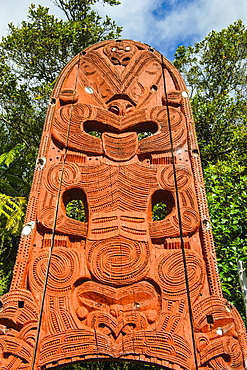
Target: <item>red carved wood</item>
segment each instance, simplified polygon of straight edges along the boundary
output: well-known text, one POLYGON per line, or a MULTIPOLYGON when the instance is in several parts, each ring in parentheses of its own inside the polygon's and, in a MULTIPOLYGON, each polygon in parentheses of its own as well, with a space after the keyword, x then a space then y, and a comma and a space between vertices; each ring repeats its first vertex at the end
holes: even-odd
POLYGON ((222 296, 216 265, 197 144, 185 86, 176 69, 156 51, 144 44, 131 41, 105 41, 90 47, 72 60, 63 71, 54 90, 45 125, 24 227, 10 291, 2 297, 0 348, 1 352, 0 369, 43 369, 86 360, 107 359, 138 360, 176 370, 202 369, 244 369, 247 356, 245 329, 238 313, 222 296), (86 222, 73 219, 66 214, 66 204, 75 199, 84 202, 86 222), (167 213, 163 220, 152 220, 152 207, 160 201, 167 206, 167 213), (101 137, 92 136, 97 131, 101 137))

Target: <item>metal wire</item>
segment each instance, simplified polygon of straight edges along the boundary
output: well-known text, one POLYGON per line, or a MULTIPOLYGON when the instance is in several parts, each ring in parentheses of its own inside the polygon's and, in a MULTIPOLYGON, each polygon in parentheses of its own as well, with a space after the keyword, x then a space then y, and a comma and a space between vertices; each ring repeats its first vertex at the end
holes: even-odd
MULTIPOLYGON (((47 262, 47 265, 43 289, 39 314, 37 330, 36 334, 33 354, 31 366, 31 370, 34 370, 36 361, 38 346, 42 321, 44 306, 47 287, 52 255, 53 249, 55 241, 55 235, 57 219, 59 209, 61 192, 64 172, 66 159, 68 148, 68 141, 69 139, 71 122, 73 110, 73 104, 71 107, 67 133, 66 135, 65 148, 64 156, 62 164, 62 169, 58 189, 57 198, 53 222, 52 231, 51 245, 49 251, 47 262)), ((75 88, 77 83, 79 67, 80 60, 81 56, 80 55, 77 63, 78 67, 75 81, 75 88)))
POLYGON ((177 180, 175 160, 172 134, 170 114, 169 110, 168 101, 167 89, 166 87, 165 68, 164 58, 162 54, 160 54, 162 63, 162 71, 164 90, 166 105, 168 125, 169 130, 169 134, 171 149, 173 172, 175 189, 176 199, 177 213, 179 226, 179 230, 183 263, 185 279, 187 299, 188 303, 189 317, 191 332, 193 348, 195 366, 196 370, 198 370, 198 365, 196 351, 196 344, 194 332, 194 324, 192 307, 190 293, 189 285, 188 270, 187 266, 185 249, 183 237, 183 230, 181 213, 179 197, 178 183, 177 180))

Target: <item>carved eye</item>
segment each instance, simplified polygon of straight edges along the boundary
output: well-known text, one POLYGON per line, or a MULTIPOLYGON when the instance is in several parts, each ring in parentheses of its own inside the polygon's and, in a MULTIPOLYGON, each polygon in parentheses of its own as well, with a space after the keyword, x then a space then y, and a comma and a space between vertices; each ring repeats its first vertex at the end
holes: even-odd
POLYGON ((110 105, 109 111, 110 111, 115 114, 118 115, 120 114, 120 111, 118 106, 114 105, 112 105, 111 107, 110 105))
POLYGON ((124 58, 122 61, 122 65, 125 65, 123 66, 127 65, 130 60, 130 58, 128 57, 124 58))
POLYGON ((114 46, 111 50, 113 52, 117 50, 114 46))

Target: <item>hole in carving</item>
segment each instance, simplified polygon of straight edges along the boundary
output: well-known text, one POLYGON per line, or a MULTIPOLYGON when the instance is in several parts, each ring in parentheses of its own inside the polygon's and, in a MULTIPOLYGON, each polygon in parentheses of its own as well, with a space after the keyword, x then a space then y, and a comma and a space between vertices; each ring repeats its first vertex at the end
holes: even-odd
MULTIPOLYGON (((100 123, 96 121, 85 121, 84 124, 84 131, 89 134, 96 137, 100 138, 102 133, 104 132, 119 133, 119 132, 116 128, 106 124, 100 123)), ((136 132, 139 137, 138 138, 140 141, 144 138, 148 137, 158 131, 158 126, 153 122, 143 122, 138 124, 127 128, 124 132, 136 132)), ((114 105, 113 106, 115 110, 116 108, 116 113, 118 107, 114 105)))
POLYGON ((127 113, 133 110, 133 105, 131 104, 127 104, 126 107, 126 111, 127 113))
POLYGON ((230 363, 231 361, 231 356, 227 354, 222 354, 222 357, 225 362, 230 363))
POLYGON ((153 133, 149 131, 146 131, 138 133, 138 140, 141 140, 148 137, 153 135, 153 133))
POLYGON ((122 62, 124 63, 125 61, 125 63, 131 60, 130 59, 129 57, 124 57, 126 58, 123 58, 122 62))
POLYGON ((232 308, 230 305, 226 305, 226 310, 227 312, 231 312, 232 308))
POLYGON ((70 189, 66 191, 63 195, 63 199, 67 216, 75 220, 83 222, 87 222, 88 215, 88 211, 87 206, 86 197, 84 193, 81 189, 75 188, 74 189, 70 189))
POLYGON ((213 316, 211 315, 207 315, 206 317, 208 325, 209 324, 213 324, 214 323, 213 316))
POLYGON ((74 199, 73 198, 66 206, 66 215, 69 217, 78 221, 86 222, 85 209, 84 204, 82 200, 74 199))
POLYGON ((156 85, 152 85, 151 88, 152 93, 153 92, 158 90, 158 86, 156 85))
POLYGON ((138 140, 141 140, 150 136, 151 136, 158 131, 158 129, 157 125, 153 122, 144 122, 131 127, 130 131, 134 131, 137 132, 138 138, 138 140))
POLYGON ((121 114, 120 113, 120 110, 118 106, 114 105, 112 105, 109 107, 109 111, 117 115, 121 114))
POLYGON ((1 300, 0 303, 0 308, 3 308, 3 304, 1 300))
POLYGON ((130 102, 132 106, 136 106, 136 104, 128 95, 124 94, 116 94, 110 98, 106 103, 106 104, 110 104, 109 103, 120 99, 121 100, 126 100, 130 102))
POLYGON ((44 157, 40 158, 38 158, 36 164, 36 168, 38 169, 42 169, 44 166, 46 162, 46 158, 44 157))
POLYGON ((24 308, 24 301, 20 300, 19 302, 18 300, 18 308, 24 308))
POLYGON ((199 153, 198 149, 193 149, 192 152, 194 156, 197 156, 199 153))
POLYGON ((205 219, 203 219, 202 222, 202 226, 205 231, 209 231, 211 228, 211 224, 209 220, 205 219))
MULTIPOLYGON (((162 368, 158 364, 152 363, 150 365, 150 360, 147 356, 147 363, 145 360, 137 361, 133 361, 119 360, 117 361, 112 358, 110 360, 106 359, 99 361, 99 359, 95 360, 95 358, 89 359, 88 357, 85 364, 85 355, 81 354, 76 357, 81 360, 79 360, 79 364, 75 365, 75 363, 71 363, 71 359, 68 359, 68 363, 59 366, 53 367, 53 369, 66 370, 78 369, 93 370, 117 370, 115 369, 122 370, 157 370, 162 368)), ((122 332, 121 333, 123 337, 129 333, 127 332, 122 332)), ((52 364, 56 365, 56 361, 53 361, 52 364)), ((40 369, 45 370, 44 367, 40 369)))
POLYGON ((102 133, 105 132, 115 132, 116 134, 116 130, 115 129, 103 124, 96 121, 85 121, 84 124, 84 131, 90 135, 95 137, 100 138, 102 133))
POLYGON ((56 104, 56 99, 55 98, 51 98, 50 101, 51 106, 52 105, 56 104))
POLYGON ((101 138, 102 133, 98 131, 90 131, 86 133, 90 134, 89 135, 99 138, 101 138))
POLYGON ((149 47, 149 51, 152 52, 154 52, 154 48, 153 47, 149 47))
POLYGON ((44 164, 45 160, 44 158, 38 158, 37 163, 38 164, 42 166, 44 164))
POLYGON ((81 54, 82 55, 86 55, 86 51, 82 51, 81 54))
POLYGON ((120 63, 117 58, 113 57, 111 57, 111 60, 114 65, 120 64, 120 63))
POLYGON ((108 108, 108 110, 112 113, 116 115, 124 115, 129 113, 133 111, 134 107, 134 106, 129 100, 128 102, 125 98, 123 99, 117 99, 109 103, 108 108))
POLYGON ((152 213, 152 219, 153 221, 162 220, 167 216, 167 208, 166 204, 162 202, 158 202, 153 206, 152 213))
POLYGON ((165 190, 159 190, 155 192, 154 193, 152 197, 152 220, 155 221, 163 220, 171 211, 174 205, 174 201, 173 197, 171 193, 165 190))

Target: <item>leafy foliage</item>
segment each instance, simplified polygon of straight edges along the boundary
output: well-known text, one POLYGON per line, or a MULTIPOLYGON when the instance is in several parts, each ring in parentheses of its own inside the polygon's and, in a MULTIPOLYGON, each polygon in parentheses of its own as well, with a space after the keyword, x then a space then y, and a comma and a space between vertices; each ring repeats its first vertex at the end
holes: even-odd
POLYGON ((175 64, 182 74, 191 93, 191 101, 196 128, 203 164, 210 211, 221 279, 224 293, 227 299, 233 302, 240 312, 244 315, 244 310, 237 273, 237 259, 246 259, 247 246, 246 225, 246 213, 247 169, 246 165, 247 153, 247 113, 247 29, 240 20, 219 32, 213 31, 201 42, 187 48, 183 46, 178 47, 175 57, 175 64))
POLYGON ((167 208, 166 204, 162 202, 159 202, 155 204, 152 211, 152 217, 153 221, 162 220, 167 216, 167 208))
POLYGON ((0 184, 2 193, 0 193, 0 270, 0 294, 3 294, 7 288, 9 280, 11 276, 11 272, 13 268, 14 258, 17 248, 19 236, 21 229, 26 208, 26 197, 19 196, 21 189, 25 189, 27 185, 24 180, 19 177, 14 171, 22 150, 24 150, 24 144, 18 144, 8 152, 2 153, 0 156, 0 184))
MULTIPOLYGON (((96 362, 92 362, 83 364, 84 365, 78 364, 73 366, 73 369, 77 370, 81 370, 82 368, 85 370, 151 370, 158 369, 156 368, 158 367, 147 364, 130 362, 118 361, 110 361, 112 362, 106 361, 100 361, 96 362)), ((64 367, 61 369, 66 370, 71 370, 71 366, 67 367, 64 367)))
POLYGON ((86 222, 86 216, 85 209, 83 201, 78 199, 74 199, 69 202, 66 207, 66 215, 71 218, 82 222, 86 222))
POLYGON ((238 258, 247 261, 247 179, 246 166, 241 165, 235 161, 230 162, 225 160, 209 165, 205 170, 205 177, 212 224, 218 259, 218 263, 222 286, 224 292, 227 299, 235 305, 239 311, 244 315, 244 309, 241 291, 239 285, 237 263, 238 258))
POLYGON ((241 148, 246 156, 246 147, 245 143, 246 136, 247 102, 246 98, 247 94, 247 82, 246 78, 247 70, 247 30, 240 20, 219 32, 213 31, 201 42, 187 48, 183 46, 179 46, 176 52, 174 64, 180 70, 191 93, 191 100, 198 138, 202 157, 204 165, 208 163, 215 163, 218 158, 223 159, 230 153, 241 148))

